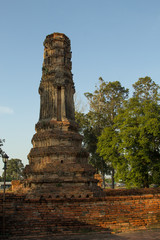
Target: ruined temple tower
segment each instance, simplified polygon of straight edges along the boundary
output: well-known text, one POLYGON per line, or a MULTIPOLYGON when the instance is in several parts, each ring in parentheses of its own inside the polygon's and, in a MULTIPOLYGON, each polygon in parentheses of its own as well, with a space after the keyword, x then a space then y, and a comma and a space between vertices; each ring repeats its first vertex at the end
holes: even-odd
POLYGON ((88 153, 81 147, 82 137, 78 132, 74 116, 74 100, 73 98, 75 90, 71 70, 72 66, 71 59, 70 41, 68 37, 60 33, 54 33, 47 36, 44 42, 44 58, 42 72, 42 77, 39 88, 40 100, 40 114, 38 123, 36 125, 36 132, 32 140, 33 147, 28 155, 29 165, 26 166, 25 171, 26 178, 23 185, 30 190, 27 192, 31 195, 66 198, 74 197, 90 197, 98 195, 102 190, 97 185, 97 181, 93 177, 95 172, 94 168, 88 164, 88 153))

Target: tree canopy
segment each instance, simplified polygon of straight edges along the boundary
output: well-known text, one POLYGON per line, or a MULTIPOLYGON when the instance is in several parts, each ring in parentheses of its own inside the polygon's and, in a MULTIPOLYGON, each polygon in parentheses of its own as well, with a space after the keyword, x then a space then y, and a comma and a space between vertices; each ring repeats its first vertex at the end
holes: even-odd
POLYGON ((1 147, 3 146, 4 140, 5 139, 0 139, 0 155, 1 157, 4 153, 1 147))
POLYGON ((8 160, 7 164, 6 179, 8 181, 15 180, 19 180, 23 178, 23 172, 24 166, 21 160, 19 159, 12 159, 8 160))
POLYGON ((101 78, 99 78, 99 84, 96 89, 93 93, 86 92, 85 95, 87 98, 90 106, 90 110, 87 114, 76 112, 76 121, 80 124, 80 128, 81 132, 84 136, 84 145, 90 153, 90 163, 98 170, 104 175, 105 173, 108 174, 111 170, 113 178, 112 181, 112 185, 114 188, 114 170, 112 164, 106 161, 101 157, 97 151, 97 146, 98 138, 101 134, 104 128, 108 126, 112 126, 114 118, 117 114, 118 110, 122 105, 123 100, 128 97, 128 90, 121 86, 120 82, 117 81, 113 82, 106 82, 101 78))
POLYGON ((133 185, 139 187, 148 187, 150 183, 155 183, 160 184, 160 179, 158 173, 160 177, 160 166, 159 162, 160 152, 160 117, 159 94, 159 87, 149 76, 144 78, 141 78, 133 85, 134 89, 133 97, 128 100, 123 102, 123 107, 119 109, 118 113, 114 120, 113 128, 105 128, 102 134, 99 138, 98 145, 98 153, 107 161, 111 161, 116 170, 117 179, 122 179, 128 186, 133 185))
POLYGON ((100 132, 101 131, 107 126, 111 126, 113 123, 114 118, 117 114, 118 109, 121 107, 123 100, 128 98, 128 96, 129 90, 122 87, 120 82, 116 81, 112 82, 105 82, 100 76, 99 80, 99 84, 94 92, 95 93, 90 93, 88 92, 84 94, 87 98, 89 102, 90 108, 90 117, 92 120, 92 124, 99 128, 100 132))

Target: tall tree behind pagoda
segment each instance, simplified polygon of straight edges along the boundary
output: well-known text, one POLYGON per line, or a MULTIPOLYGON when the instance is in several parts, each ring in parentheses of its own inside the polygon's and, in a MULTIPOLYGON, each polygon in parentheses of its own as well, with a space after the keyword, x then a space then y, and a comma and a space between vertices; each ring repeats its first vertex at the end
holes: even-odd
POLYGON ((160 87, 149 77, 144 77, 146 78, 141 78, 133 85, 134 89, 133 97, 126 101, 125 102, 123 108, 119 109, 119 113, 115 119, 115 123, 112 128, 116 133, 115 135, 107 126, 99 139, 98 148, 98 153, 106 159, 110 159, 116 169, 117 177, 125 182, 128 186, 133 185, 139 187, 148 187, 150 183, 160 184, 160 165, 159 161, 160 155, 160 118, 159 91, 160 87))
MULTIPOLYGON (((99 136, 100 136, 104 128, 108 126, 112 126, 113 124, 114 119, 117 114, 118 109, 121 107, 122 103, 128 96, 128 90, 121 86, 120 82, 117 81, 113 82, 106 82, 101 78, 99 78, 99 84, 93 94, 88 92, 85 95, 89 101, 90 109, 87 115, 88 120, 89 122, 89 126, 84 133, 88 147, 89 151, 91 154, 91 159, 90 157, 91 162, 94 166, 98 166, 101 165, 101 172, 104 172, 103 169, 107 169, 106 164, 106 163, 102 157, 100 157, 96 150, 97 150, 98 135, 99 136)), ((111 169, 112 175, 112 188, 114 188, 114 169, 112 165, 108 161, 107 164, 110 169, 111 169)))
POLYGON ((94 128, 91 124, 90 115, 90 113, 85 114, 85 113, 75 111, 75 119, 79 126, 79 131, 83 136, 83 146, 90 154, 89 161, 95 168, 97 173, 100 171, 102 175, 103 179, 103 185, 105 188, 105 180, 104 175, 106 174, 110 174, 110 170, 109 166, 107 166, 105 161, 104 161, 102 157, 98 156, 100 155, 96 153, 95 148, 96 150, 97 138, 97 134, 98 128, 94 128))

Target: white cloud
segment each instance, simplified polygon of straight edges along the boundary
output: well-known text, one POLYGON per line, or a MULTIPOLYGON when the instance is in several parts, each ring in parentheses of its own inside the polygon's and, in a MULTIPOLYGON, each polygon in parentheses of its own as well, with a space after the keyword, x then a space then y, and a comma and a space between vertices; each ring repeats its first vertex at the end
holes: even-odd
POLYGON ((13 114, 14 112, 11 108, 4 106, 0 106, 0 114, 13 114))

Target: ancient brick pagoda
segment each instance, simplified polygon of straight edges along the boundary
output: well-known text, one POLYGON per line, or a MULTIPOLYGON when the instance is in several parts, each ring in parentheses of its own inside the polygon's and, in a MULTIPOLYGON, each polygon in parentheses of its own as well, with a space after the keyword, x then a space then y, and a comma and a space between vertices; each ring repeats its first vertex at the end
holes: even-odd
POLYGON ((42 71, 42 78, 39 89, 40 99, 40 115, 38 123, 36 125, 36 133, 33 137, 32 141, 33 147, 28 155, 29 165, 26 166, 25 171, 26 178, 24 184, 30 196, 39 196, 63 198, 80 198, 98 196, 103 194, 101 188, 97 186, 97 180, 94 179, 95 170, 92 166, 88 164, 88 153, 81 147, 82 137, 78 132, 76 122, 75 124, 74 102, 73 98, 75 91, 71 70, 72 66, 71 59, 70 41, 68 37, 60 33, 54 33, 47 36, 44 42, 44 59, 42 71))
MULTIPOLYGON (((76 233, 84 233, 92 231, 119 232, 130 231, 151 228, 160 227, 160 189, 133 189, 109 190, 105 191, 105 196, 101 188, 97 186, 97 182, 94 178, 94 169, 87 162, 88 154, 82 149, 81 144, 82 138, 78 133, 74 118, 74 104, 73 100, 74 88, 71 71, 71 63, 70 40, 63 34, 55 33, 46 37, 44 44, 45 48, 42 78, 40 85, 39 91, 41 99, 40 117, 36 127, 36 133, 32 138, 33 147, 29 154, 29 164, 25 169, 26 178, 23 183, 19 186, 17 181, 13 184, 14 188, 13 192, 6 192, 5 202, 3 199, 3 194, 0 192, 0 224, 0 239, 53 239, 56 234, 63 235, 61 239, 65 239, 68 234, 73 233, 76 239, 76 233), (2 236, 3 232, 7 236, 2 236)), ((91 235, 87 234, 86 239, 91 235)))

